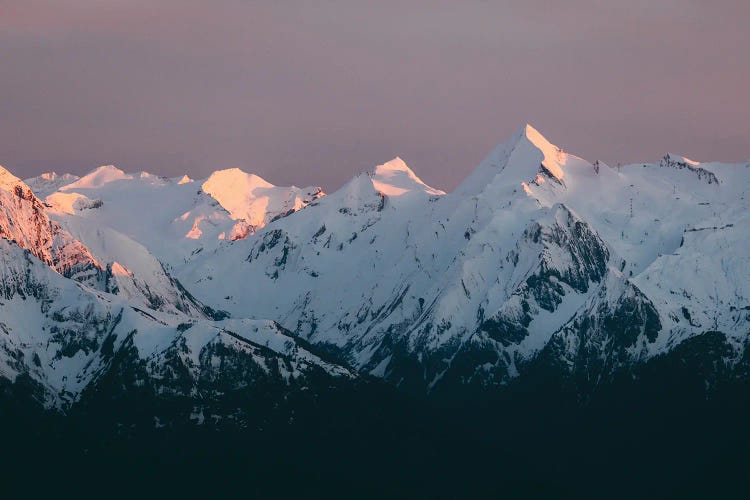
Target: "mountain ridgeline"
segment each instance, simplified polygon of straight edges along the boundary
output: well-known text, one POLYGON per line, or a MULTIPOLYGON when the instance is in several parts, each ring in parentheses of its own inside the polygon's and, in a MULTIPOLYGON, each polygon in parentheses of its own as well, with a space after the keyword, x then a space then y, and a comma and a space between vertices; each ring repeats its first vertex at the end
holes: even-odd
MULTIPOLYGON (((328 196, 319 188, 279 187, 238 169, 220 170, 203 181, 127 173, 108 165, 81 177, 51 173, 23 181, 0 167, 0 413, 9 428, 20 426, 61 450, 92 448, 100 454, 115 441, 130 457, 142 456, 143 442, 159 446, 226 450, 246 443, 245 457, 259 467, 289 461, 275 446, 300 442, 368 456, 372 464, 398 453, 391 472, 405 492, 418 483, 406 470, 422 462, 417 448, 450 453, 452 459, 434 467, 462 474, 503 469, 521 490, 535 477, 532 464, 543 464, 556 487, 566 486, 570 456, 608 478, 637 455, 656 482, 658 468, 676 478, 688 468, 702 477, 721 471, 746 472, 748 434, 738 430, 750 412, 750 223, 750 164, 699 163, 670 153, 657 162, 613 167, 569 155, 528 125, 498 147, 450 194, 427 185, 398 158, 361 174, 328 196), (688 440, 704 452, 704 461, 675 460, 688 440), (641 457, 637 446, 656 442, 672 452, 641 457), (86 437, 94 428, 109 444, 100 448, 86 437), (605 461, 592 458, 605 451, 602 434, 614 453, 605 461), (737 443, 732 453, 717 445, 727 438, 737 443), (259 447, 269 453, 264 461, 246 450, 259 447), (469 454, 485 457, 477 463, 456 460, 469 454)), ((315 481, 325 468, 307 449, 296 473, 315 481)), ((325 458, 345 470, 353 484, 364 474, 333 452, 325 458)))

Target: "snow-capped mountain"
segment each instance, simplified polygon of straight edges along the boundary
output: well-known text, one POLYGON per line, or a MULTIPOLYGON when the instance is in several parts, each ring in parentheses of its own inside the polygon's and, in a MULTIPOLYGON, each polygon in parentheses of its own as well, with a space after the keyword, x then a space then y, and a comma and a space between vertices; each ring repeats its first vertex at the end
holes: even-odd
POLYGON ((276 218, 282 217, 300 209, 319 197, 323 196, 322 188, 316 187, 310 187, 303 189, 295 187, 278 187, 273 185, 256 175, 246 173, 237 168, 215 171, 211 176, 202 183, 201 189, 216 200, 229 213, 231 218, 235 220, 244 220, 253 232, 276 218))
MULTIPOLYGON (((63 221, 71 233, 47 215, 55 210, 44 206, 25 183, 0 167, 0 341, 0 379, 25 386, 29 396, 45 406, 66 409, 78 401, 84 391, 96 390, 101 381, 116 378, 121 386, 147 384, 155 394, 209 398, 229 390, 249 389, 268 380, 283 387, 303 389, 308 378, 353 380, 357 377, 347 369, 324 360, 309 352, 275 322, 269 320, 229 319, 198 302, 144 246, 115 230, 80 216, 63 221)), ((113 179, 99 170, 92 184, 101 184, 102 179, 113 179)))
POLYGON ((5 300, 1 306, 6 337, 5 378, 27 373, 47 389, 48 398, 70 402, 111 367, 107 360, 120 351, 120 381, 153 377, 157 393, 208 391, 201 382, 222 379, 222 387, 251 384, 259 372, 282 381, 313 368, 334 378, 379 377, 406 390, 436 395, 467 387, 493 392, 541 375, 567 383, 583 395, 626 373, 637 379, 639 371, 710 336, 722 347, 704 354, 714 362, 717 355, 732 377, 742 373, 750 329, 750 254, 743 244, 750 230, 746 196, 750 187, 750 164, 699 163, 670 153, 657 162, 613 167, 579 158, 553 145, 528 124, 494 150, 455 191, 448 193, 426 185, 399 157, 358 176, 328 196, 318 188, 277 187, 237 169, 217 171, 203 181, 126 173, 109 165, 80 178, 47 175, 22 182, 5 171, 0 172, 0 232, 3 242, 5 300))
POLYGON ((43 205, 26 184, 0 166, 0 238, 11 240, 18 246, 29 251, 38 258, 62 274, 68 276, 100 267, 90 253, 80 242, 76 240, 58 224, 50 220, 43 205))
POLYGON ((144 245, 164 264, 177 266, 204 250, 211 251, 225 242, 244 238, 273 219, 285 216, 303 207, 323 194, 321 188, 276 187, 257 176, 245 173, 238 169, 219 170, 203 181, 194 181, 186 176, 170 179, 147 173, 128 174, 113 166, 102 166, 80 178, 68 175, 46 174, 26 181, 31 186, 38 186, 52 217, 65 226, 72 219, 85 219, 85 225, 105 227, 123 234, 144 245), (62 178, 73 180, 69 183, 57 182, 62 178))
POLYGON ((42 199, 56 191, 63 186, 70 184, 79 179, 78 176, 68 173, 60 175, 53 171, 51 172, 44 173, 39 176, 25 180, 26 183, 35 194, 42 199))
POLYGON ((192 317, 188 314, 170 314, 147 308, 115 294, 102 292, 61 275, 27 251, 6 240, 0 240, 2 296, 0 304, 0 376, 11 381, 25 380, 36 398, 47 406, 65 408, 76 402, 83 391, 95 387, 101 377, 113 377, 111 370, 116 359, 119 377, 127 377, 130 383, 139 384, 148 383, 157 394, 203 395, 246 386, 268 379, 289 384, 299 381, 317 371, 329 377, 351 379, 355 376, 345 369, 322 360, 297 344, 294 338, 272 321, 238 319, 217 321, 192 317), (126 361, 131 372, 122 372, 126 361))
POLYGON ((329 347, 360 370, 405 385, 431 389, 445 383, 506 384, 522 375, 525 367, 549 345, 565 344, 572 351, 595 330, 599 349, 587 355, 600 358, 609 371, 665 353, 687 339, 710 330, 723 331, 738 356, 743 352, 748 330, 750 264, 739 240, 748 231, 745 196, 750 180, 748 164, 699 164, 670 154, 657 163, 612 168, 600 162, 591 163, 560 150, 527 125, 508 142, 499 146, 453 193, 444 194, 425 185, 398 159, 361 176, 291 217, 265 227, 250 240, 203 255, 180 270, 179 277, 203 302, 230 312, 272 317, 310 342, 329 347), (621 335, 613 324, 628 321, 638 326, 621 335))

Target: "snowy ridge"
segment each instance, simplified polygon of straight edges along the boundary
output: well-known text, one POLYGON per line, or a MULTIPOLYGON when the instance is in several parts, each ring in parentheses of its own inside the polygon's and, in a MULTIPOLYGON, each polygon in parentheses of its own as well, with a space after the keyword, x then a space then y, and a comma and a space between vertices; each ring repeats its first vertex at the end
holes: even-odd
MULTIPOLYGON (((281 324, 311 342, 332 346, 357 367, 396 382, 432 388, 451 383, 503 384, 523 374, 523 366, 543 352, 553 336, 572 320, 597 314, 618 316, 624 309, 599 305, 614 289, 631 290, 617 295, 619 302, 642 301, 640 321, 658 315, 659 335, 642 333, 638 355, 628 346, 633 361, 650 358, 705 330, 708 325, 686 327, 668 318, 678 316, 682 303, 674 299, 685 290, 653 291, 651 273, 682 245, 692 242, 685 232, 716 217, 729 219, 707 223, 710 228, 745 222, 737 215, 747 208, 742 193, 747 191, 750 172, 744 165, 700 165, 720 182, 707 182, 708 174, 682 167, 665 169, 660 163, 612 168, 567 154, 526 125, 510 141, 499 146, 455 192, 437 197, 427 196, 400 204, 403 184, 375 185, 397 172, 417 187, 398 160, 358 177, 309 208, 259 231, 248 244, 218 249, 220 256, 200 257, 180 271, 181 278, 203 301, 231 312, 267 316, 270 310, 281 324), (422 381, 404 377, 416 360, 426 368, 422 381), (497 359, 468 369, 464 360, 484 357, 497 359), (720 180, 733 177, 732 186, 720 180)), ((748 332, 741 314, 749 299, 741 284, 750 282, 744 265, 733 260, 732 266, 718 274, 738 279, 716 286, 728 291, 708 308, 718 324, 744 338, 748 332), (721 308, 721 301, 733 303, 734 315, 721 308)), ((736 253, 738 244, 728 241, 711 248, 711 254, 736 253)), ((688 281, 704 282, 703 269, 695 268, 688 281)), ((692 307, 707 307, 710 300, 692 303, 692 307)), ((682 264, 672 272, 683 276, 682 264)))
POLYGON ((13 241, 21 248, 28 250, 37 257, 63 274, 71 275, 79 271, 101 267, 82 243, 74 239, 56 223, 50 220, 43 205, 24 182, 0 167, 0 238, 13 241))
MULTIPOLYGON (((303 380, 312 372, 319 371, 327 376, 351 379, 355 376, 345 369, 324 361, 296 344, 295 340, 271 321, 237 320, 223 323, 194 318, 178 312, 167 314, 142 306, 138 307, 121 296, 97 291, 60 275, 43 263, 7 240, 0 240, 0 333, 0 376, 13 382, 19 375, 28 376, 36 388, 33 396, 46 406, 64 409, 75 403, 84 390, 110 371, 114 357, 124 356, 140 376, 161 386, 160 390, 188 395, 215 370, 212 358, 222 353, 224 359, 247 370, 247 377, 231 383, 252 385, 260 376, 285 381, 303 380), (174 355, 183 361, 189 379, 175 379, 174 355)), ((225 390, 223 385, 216 385, 213 391, 225 390)))
MULTIPOLYGON (((157 390, 190 395, 193 386, 220 394, 229 386, 236 386, 239 381, 228 381, 220 374, 209 375, 216 366, 204 363, 211 353, 220 353, 223 361, 247 372, 241 384, 250 385, 262 378, 298 384, 317 371, 326 377, 352 379, 356 376, 343 367, 324 361, 301 346, 272 321, 237 319, 222 323, 225 314, 202 305, 169 274, 164 265, 141 244, 92 218, 78 216, 84 208, 73 203, 65 210, 42 204, 25 183, 3 169, 0 173, 0 304, 0 377, 13 382, 20 375, 27 376, 35 388, 32 396, 45 406, 64 409, 75 403, 82 393, 113 369, 113 359, 118 356, 132 363, 131 369, 161 388, 157 390), (174 356, 181 357, 192 380, 173 380, 174 356), (67 229, 47 215, 54 214, 67 229)), ((120 189, 123 181, 135 181, 161 187, 168 182, 151 174, 128 176, 106 167, 83 179, 76 189, 116 186, 120 189)), ((88 197, 64 190, 47 196, 52 201, 74 196, 75 203, 88 197)))
POLYGON ((29 189, 25 183, 11 173, 6 169, 0 166, 0 189, 17 194, 18 196, 25 197, 29 197, 22 192, 18 194, 17 190, 20 189, 23 191, 29 189))
POLYGON ((49 172, 41 174, 40 176, 24 180, 25 182, 37 196, 43 199, 50 194, 57 191, 62 187, 79 179, 79 177, 68 173, 60 175, 55 172, 49 172))
POLYGON ((227 210, 234 220, 243 219, 254 229, 260 228, 276 217, 301 209, 315 199, 324 195, 321 189, 316 187, 298 188, 293 186, 288 188, 274 186, 257 175, 245 173, 238 168, 215 171, 201 186, 204 191, 218 201, 223 208, 227 210))
MULTIPOLYGON (((7 220, 42 220, 40 227, 59 227, 59 233, 41 231, 42 240, 30 241, 27 230, 9 245, 32 250, 44 265, 55 267, 54 240, 62 235, 84 247, 100 271, 78 275, 78 285, 96 302, 126 304, 124 316, 146 324, 121 348, 133 349, 132 368, 165 378, 178 358, 190 380, 162 387, 168 391, 198 391, 200 377, 218 380, 234 372, 237 385, 262 373, 288 380, 315 368, 336 377, 355 376, 343 366, 383 378, 404 389, 438 394, 468 385, 495 391, 542 367, 557 378, 569 378, 586 391, 709 332, 719 332, 733 354, 727 362, 736 364, 750 344, 750 258, 743 245, 749 233, 750 164, 699 163, 671 153, 657 162, 613 167, 574 156, 554 145, 527 124, 508 141, 498 146, 454 192, 446 193, 425 184, 399 157, 358 175, 328 196, 318 188, 278 187, 238 169, 219 170, 203 181, 125 173, 111 166, 101 168, 46 195, 46 207, 25 187, 13 194, 20 181, 6 173, 1 203, 7 220), (266 348, 294 363, 257 371, 266 348), (331 353, 338 362, 324 362, 302 344, 331 353), (233 357, 239 352, 256 363, 251 366, 233 357), (226 362, 228 372, 215 371, 226 362)), ((16 225, 0 220, 0 230, 9 235, 16 225)), ((42 189, 57 178, 31 180, 42 189)))
POLYGON ((446 193, 425 184, 406 164, 402 159, 397 157, 387 163, 377 166, 370 175, 375 189, 387 196, 401 196, 415 192, 423 192, 430 195, 442 195, 446 193))
POLYGON ((123 180, 128 180, 133 179, 133 175, 129 175, 112 165, 102 166, 69 184, 62 186, 60 190, 65 191, 69 191, 77 189, 89 189, 101 187, 108 183, 123 180))
POLYGON ((169 179, 144 172, 128 174, 113 166, 103 166, 80 178, 46 174, 28 181, 46 195, 45 202, 50 209, 50 215, 64 226, 71 216, 83 218, 98 226, 107 226, 144 244, 159 260, 171 266, 179 266, 201 251, 212 252, 224 242, 242 239, 271 221, 299 210, 324 194, 320 188, 277 187, 254 175, 235 169, 217 171, 204 181, 194 181, 188 177, 169 179), (68 183, 59 182, 62 178, 74 180, 68 183), (58 187, 55 191, 49 192, 52 186, 58 187))

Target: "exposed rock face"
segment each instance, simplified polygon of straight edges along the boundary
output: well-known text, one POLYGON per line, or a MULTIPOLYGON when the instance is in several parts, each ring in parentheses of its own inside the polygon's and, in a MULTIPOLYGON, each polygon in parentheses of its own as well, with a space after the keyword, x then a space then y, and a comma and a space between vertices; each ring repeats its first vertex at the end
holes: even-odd
POLYGON ((36 197, 28 186, 0 167, 0 219, 0 238, 14 241, 20 247, 28 250, 37 257, 63 274, 69 276, 81 271, 99 266, 83 244, 73 238, 56 223, 50 220, 41 201, 36 197))

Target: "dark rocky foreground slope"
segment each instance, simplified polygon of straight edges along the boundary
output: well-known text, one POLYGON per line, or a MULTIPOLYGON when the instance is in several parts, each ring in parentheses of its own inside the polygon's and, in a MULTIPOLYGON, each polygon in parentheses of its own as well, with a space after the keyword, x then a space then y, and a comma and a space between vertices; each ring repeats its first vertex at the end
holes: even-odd
POLYGON ((1 388, 2 470, 5 490, 37 493, 78 492, 87 497, 107 492, 134 494, 203 494, 298 498, 323 496, 396 497, 457 497, 478 496, 575 498, 690 497, 733 497, 745 491, 750 465, 750 435, 746 423, 750 413, 746 372, 715 378, 727 348, 718 334, 710 333, 679 350, 599 386, 584 402, 548 365, 532 367, 533 377, 489 398, 466 392, 427 400, 405 395, 377 379, 348 381, 333 386, 327 379, 312 381, 311 390, 300 391, 271 382, 200 398, 158 394, 151 387, 122 391, 129 369, 117 368, 65 415, 43 410, 27 396, 34 390, 22 378, 1 388), (714 380, 706 393, 705 379, 714 380))

